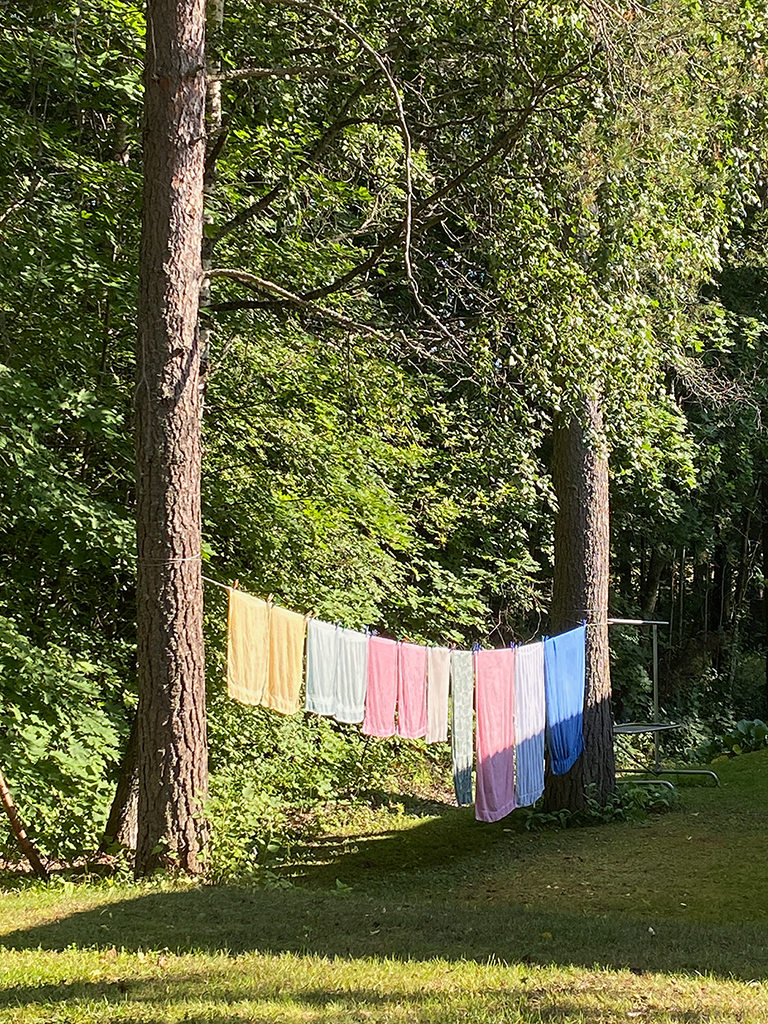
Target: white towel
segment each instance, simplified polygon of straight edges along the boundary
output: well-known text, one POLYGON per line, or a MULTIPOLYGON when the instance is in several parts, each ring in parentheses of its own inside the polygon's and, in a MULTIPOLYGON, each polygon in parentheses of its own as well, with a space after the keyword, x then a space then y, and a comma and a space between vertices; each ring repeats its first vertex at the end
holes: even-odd
POLYGON ((449 681, 450 663, 450 649, 438 647, 429 647, 428 653, 427 706, 428 720, 426 738, 426 743, 442 742, 447 741, 449 681))
POLYGON ((338 660, 336 680, 334 717, 340 722, 353 723, 360 723, 364 720, 365 700, 367 681, 367 664, 369 636, 358 631, 342 628, 339 632, 338 660))

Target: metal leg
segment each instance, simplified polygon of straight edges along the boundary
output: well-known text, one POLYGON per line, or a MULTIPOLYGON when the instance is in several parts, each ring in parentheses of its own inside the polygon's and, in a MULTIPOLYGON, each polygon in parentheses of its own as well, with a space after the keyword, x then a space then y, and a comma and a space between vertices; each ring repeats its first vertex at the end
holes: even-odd
POLYGON ((680 768, 669 768, 660 770, 657 774, 672 775, 701 775, 711 777, 715 782, 715 786, 719 787, 720 783, 719 778, 713 770, 680 768))
POLYGON ((661 779, 617 779, 617 782, 631 783, 633 785, 660 786, 668 789, 673 792, 676 792, 676 788, 672 783, 667 780, 661 779))
MULTIPOLYGON (((654 723, 659 723, 659 697, 658 674, 658 628, 655 623, 652 627, 653 669, 653 719, 654 723)), ((654 733, 654 734, 654 768, 657 773, 661 767, 659 732, 654 733)))

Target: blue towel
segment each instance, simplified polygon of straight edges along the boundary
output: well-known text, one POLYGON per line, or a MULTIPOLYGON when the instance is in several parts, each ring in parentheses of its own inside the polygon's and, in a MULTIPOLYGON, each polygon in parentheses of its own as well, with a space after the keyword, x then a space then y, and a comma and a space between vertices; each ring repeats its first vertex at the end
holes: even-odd
POLYGON ((561 775, 567 772, 583 752, 583 712, 585 685, 585 651, 586 627, 582 626, 544 641, 547 724, 546 733, 553 774, 561 775))

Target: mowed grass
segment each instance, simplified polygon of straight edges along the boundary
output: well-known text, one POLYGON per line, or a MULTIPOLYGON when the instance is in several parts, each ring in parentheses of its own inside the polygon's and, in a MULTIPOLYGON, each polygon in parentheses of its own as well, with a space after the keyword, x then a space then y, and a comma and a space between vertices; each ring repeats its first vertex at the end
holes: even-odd
POLYGON ((768 1021, 768 750, 719 765, 722 788, 684 787, 676 811, 643 822, 537 833, 524 832, 517 815, 490 827, 475 822, 470 811, 434 806, 416 814, 357 814, 286 871, 291 888, 210 887, 164 882, 139 886, 53 884, 5 891, 0 900, 0 1021, 70 1024, 284 1021, 289 1022, 595 1022, 768 1021))

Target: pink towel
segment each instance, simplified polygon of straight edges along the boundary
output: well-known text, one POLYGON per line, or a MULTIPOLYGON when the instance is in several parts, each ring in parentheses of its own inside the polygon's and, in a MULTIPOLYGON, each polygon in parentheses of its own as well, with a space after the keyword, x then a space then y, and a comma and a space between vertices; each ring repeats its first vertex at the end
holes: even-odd
POLYGON ((396 641, 378 637, 370 637, 368 654, 368 677, 365 701, 365 713, 362 729, 363 734, 380 737, 388 737, 395 734, 395 713, 398 683, 398 645, 396 641))
POLYGON ((427 677, 427 647, 401 642, 399 654, 398 693, 398 735, 405 738, 417 738, 425 736, 427 729, 426 681, 427 677))
POLYGON ((476 653, 476 709, 477 717, 476 736, 477 763, 476 774, 476 819, 488 822, 497 821, 515 809, 514 780, 514 673, 515 650, 508 648, 496 650, 481 650, 476 653))

